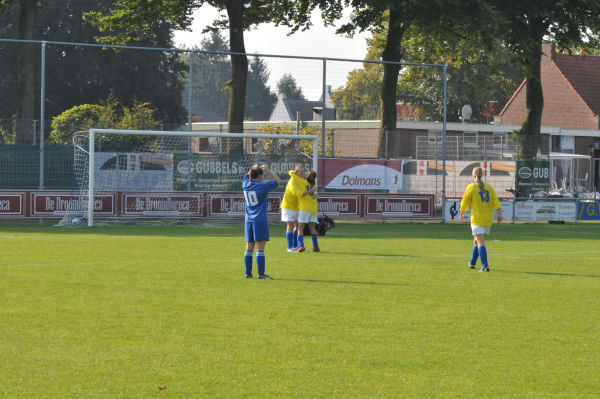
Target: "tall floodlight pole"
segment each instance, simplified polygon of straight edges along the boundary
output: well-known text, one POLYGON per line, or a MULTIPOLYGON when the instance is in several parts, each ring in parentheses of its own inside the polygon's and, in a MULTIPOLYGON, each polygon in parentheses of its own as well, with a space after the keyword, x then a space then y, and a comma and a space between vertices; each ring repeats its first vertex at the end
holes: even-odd
POLYGON ((446 124, 447 120, 447 64, 445 64, 443 68, 443 159, 442 182, 442 222, 445 222, 445 213, 446 191, 446 162, 447 140, 446 124))

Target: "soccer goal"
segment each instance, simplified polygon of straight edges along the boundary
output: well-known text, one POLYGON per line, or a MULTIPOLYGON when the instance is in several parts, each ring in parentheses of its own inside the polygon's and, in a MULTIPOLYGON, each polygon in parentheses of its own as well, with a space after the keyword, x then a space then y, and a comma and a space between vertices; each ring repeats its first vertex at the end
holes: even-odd
MULTIPOLYGON (((72 204, 64 213, 59 225, 87 224, 88 226, 133 223, 159 224, 166 223, 187 223, 215 216, 209 202, 219 198, 229 198, 231 205, 223 203, 227 212, 220 213, 230 218, 243 215, 243 202, 231 199, 236 195, 241 195, 241 180, 253 164, 265 164, 286 182, 289 177, 287 172, 297 164, 301 164, 307 169, 317 170, 318 136, 314 135, 234 133, 100 129, 91 129, 74 134, 74 158, 72 191, 70 197, 72 204)), ((284 186, 277 189, 283 192, 284 186)))

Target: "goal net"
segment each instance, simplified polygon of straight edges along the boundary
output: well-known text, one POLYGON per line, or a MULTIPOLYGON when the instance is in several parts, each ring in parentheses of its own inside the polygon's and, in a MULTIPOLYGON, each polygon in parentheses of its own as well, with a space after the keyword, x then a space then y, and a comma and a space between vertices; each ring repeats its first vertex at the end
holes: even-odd
MULTIPOLYGON (((317 169, 318 135, 230 133, 175 131, 148 131, 105 129, 91 129, 74 134, 74 164, 72 190, 59 225, 68 226, 81 224, 90 226, 135 223, 159 224, 170 223, 191 223, 209 218, 217 220, 243 217, 244 206, 241 188, 242 178, 254 164, 265 164, 285 182, 289 179, 287 172, 297 164, 301 164, 307 169, 317 169)), ((286 186, 282 185, 276 191, 282 192, 286 186)))

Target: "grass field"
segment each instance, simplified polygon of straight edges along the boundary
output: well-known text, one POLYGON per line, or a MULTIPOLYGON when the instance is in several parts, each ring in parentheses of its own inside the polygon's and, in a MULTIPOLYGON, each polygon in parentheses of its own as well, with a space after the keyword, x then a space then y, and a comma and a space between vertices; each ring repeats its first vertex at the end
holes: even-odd
POLYGON ((270 281, 243 278, 243 230, 241 226, 199 226, 95 228, 0 226, 0 398, 600 398, 600 225, 497 224, 487 242, 491 273, 479 273, 466 267, 472 244, 468 225, 413 224, 341 224, 320 241, 323 253, 287 254, 282 225, 271 226, 272 241, 267 245, 267 272, 277 279, 270 281))

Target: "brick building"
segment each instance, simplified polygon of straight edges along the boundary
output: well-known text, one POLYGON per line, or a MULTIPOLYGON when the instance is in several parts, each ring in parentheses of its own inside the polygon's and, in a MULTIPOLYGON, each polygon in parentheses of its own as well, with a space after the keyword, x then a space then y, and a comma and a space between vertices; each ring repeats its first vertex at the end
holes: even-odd
MULTIPOLYGON (((561 133, 553 136, 552 145, 552 151, 575 153, 589 155, 592 151, 594 144, 600 141, 600 56, 591 56, 560 54, 556 53, 554 43, 544 43, 541 67, 541 76, 544 100, 544 107, 542 117, 542 126, 559 128, 561 133), (585 136, 583 131, 590 131, 585 136)), ((495 119, 495 125, 521 125, 524 120, 527 82, 525 79, 495 119)))

